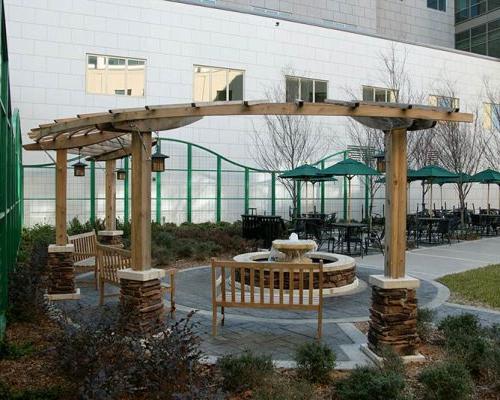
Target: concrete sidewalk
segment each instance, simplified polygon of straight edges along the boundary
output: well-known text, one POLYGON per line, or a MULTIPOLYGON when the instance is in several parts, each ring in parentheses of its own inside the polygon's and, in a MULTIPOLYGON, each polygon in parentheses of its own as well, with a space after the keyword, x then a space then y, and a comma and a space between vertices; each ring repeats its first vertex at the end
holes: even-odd
MULTIPOLYGON (((500 236, 471 241, 464 241, 447 245, 423 247, 406 252, 406 269, 408 274, 422 279, 435 280, 445 275, 464 271, 492 264, 500 264, 500 236)), ((357 256, 356 261, 357 265, 383 270, 384 258, 382 254, 376 254, 367 256, 363 258, 357 256)))

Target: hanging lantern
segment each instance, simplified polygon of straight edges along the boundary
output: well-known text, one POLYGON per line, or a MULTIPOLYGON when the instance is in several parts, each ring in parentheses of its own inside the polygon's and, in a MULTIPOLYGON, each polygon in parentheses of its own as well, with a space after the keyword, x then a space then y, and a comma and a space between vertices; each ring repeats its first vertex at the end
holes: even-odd
POLYGON ((152 172, 161 172, 165 171, 165 159, 169 158, 170 157, 161 153, 159 148, 157 146, 156 152, 151 156, 152 166, 152 172))
POLYGON ((376 159, 376 170, 381 173, 385 173, 386 169, 385 154, 382 152, 381 152, 377 154, 373 157, 376 159))
POLYGON ((124 181, 126 177, 126 170, 122 168, 120 168, 116 170, 116 179, 122 181, 124 181))
POLYGON ((79 149, 79 158, 77 163, 73 164, 74 174, 75 177, 84 177, 85 175, 85 169, 87 165, 88 164, 82 163, 80 157, 81 157, 80 152, 81 149, 79 149))

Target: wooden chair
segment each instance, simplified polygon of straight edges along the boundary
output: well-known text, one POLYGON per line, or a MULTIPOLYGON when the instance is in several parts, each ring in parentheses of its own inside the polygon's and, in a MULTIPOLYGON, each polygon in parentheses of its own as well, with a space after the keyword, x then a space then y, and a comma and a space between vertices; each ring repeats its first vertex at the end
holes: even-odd
POLYGON ((97 277, 96 257, 97 251, 97 237, 94 231, 93 231, 71 236, 68 236, 68 243, 74 245, 75 249, 73 256, 74 262, 73 264, 77 273, 81 273, 90 271, 94 271, 95 284, 96 290, 98 286, 97 277))
MULTIPOLYGON (((99 288, 99 304, 102 305, 104 304, 105 293, 105 283, 116 286, 120 286, 120 280, 118 277, 117 271, 131 267, 131 252, 117 247, 97 244, 97 265, 99 288)), ((162 294, 170 293, 171 311, 172 315, 175 311, 175 270, 173 269, 167 271, 170 275, 170 284, 161 283, 162 294)))
POLYGON ((221 307, 222 319, 224 325, 224 315, 226 307, 271 309, 316 311, 318 314, 317 339, 321 338, 322 332, 323 284, 323 263, 298 264, 284 263, 244 263, 232 261, 223 261, 212 259, 211 264, 212 298, 212 335, 217 335, 217 308, 221 307), (241 284, 239 291, 236 286, 236 274, 239 274, 241 284), (319 286, 315 293, 314 282, 319 282, 319 286), (293 284, 289 285, 290 280, 293 284))

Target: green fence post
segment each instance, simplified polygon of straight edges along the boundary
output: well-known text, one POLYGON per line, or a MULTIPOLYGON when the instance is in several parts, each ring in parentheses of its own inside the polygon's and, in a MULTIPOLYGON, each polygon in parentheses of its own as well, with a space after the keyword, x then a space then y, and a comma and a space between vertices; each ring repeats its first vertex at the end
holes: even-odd
POLYGON ((91 161, 90 164, 90 220, 91 224, 94 224, 96 220, 96 196, 95 167, 95 161, 91 161))
MULTIPOLYGON (((321 182, 320 185, 320 193, 321 199, 320 206, 321 214, 325 214, 325 182, 321 182)), ((325 164, 324 160, 322 161, 321 162, 321 169, 324 170, 325 168, 325 164)))
MULTIPOLYGON (((161 224, 161 205, 162 201, 161 196, 162 196, 161 189, 161 172, 156 172, 156 204, 156 216, 155 221, 156 219, 156 223, 161 224)), ((156 145, 159 153, 160 152, 161 154, 161 140, 158 140, 156 145)))
POLYGON ((125 175, 124 186, 124 222, 128 222, 129 220, 129 157, 125 157, 124 162, 125 175))
MULTIPOLYGON (((347 196, 347 188, 348 184, 347 179, 344 175, 343 182, 343 219, 346 220, 347 220, 347 205, 348 201, 347 196)), ((346 150, 344 153, 344 160, 348 158, 348 153, 346 150)))
POLYGON ((301 181, 295 181, 297 197, 297 208, 296 217, 298 217, 302 214, 301 209, 301 200, 302 188, 301 181))
POLYGON ((249 169, 245 167, 244 174, 244 214, 248 214, 249 212, 249 206, 250 184, 249 169))
POLYGON ((277 173, 273 172, 271 178, 271 215, 274 216, 276 215, 276 174, 277 173))
POLYGON ((221 181, 222 176, 221 165, 221 161, 222 161, 220 156, 217 156, 217 180, 216 185, 217 183, 216 194, 216 221, 217 223, 221 222, 221 196, 222 192, 221 181))
POLYGON ((369 205, 369 198, 370 192, 369 194, 370 183, 371 177, 367 176, 365 178, 365 218, 368 219, 369 209, 368 211, 369 205))
POLYGON ((191 223, 192 221, 192 146, 191 144, 187 144, 187 222, 191 223))

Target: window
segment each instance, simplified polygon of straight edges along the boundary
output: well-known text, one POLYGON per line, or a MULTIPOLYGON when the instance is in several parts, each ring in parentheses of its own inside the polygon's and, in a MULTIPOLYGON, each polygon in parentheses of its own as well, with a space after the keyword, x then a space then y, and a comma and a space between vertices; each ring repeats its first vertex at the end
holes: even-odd
POLYGON ((224 68, 200 66, 194 65, 194 72, 193 100, 201 102, 222 101, 243 100, 243 93, 244 71, 224 68))
POLYGON ((436 95, 432 95, 430 96, 429 97, 429 104, 434 106, 446 108, 459 108, 460 106, 460 102, 458 98, 443 96, 436 95))
POLYGON ((86 84, 86 92, 93 94, 105 94, 125 96, 144 96, 145 86, 145 60, 110 56, 92 55, 87 55, 86 84))
POLYGON ((427 0, 427 7, 433 9, 441 11, 446 11, 446 0, 427 0))
POLYGON ((455 36, 455 48, 466 51, 489 56, 500 58, 500 18, 486 23, 458 33, 455 36))
POLYGON ((470 19, 475 18, 499 8, 500 8, 500 0, 455 0, 455 21, 457 24, 466 21, 470 19))
POLYGON ((500 131, 500 104, 496 104, 486 103, 485 106, 485 120, 484 122, 485 128, 490 129, 495 129, 500 131))
POLYGON ((300 99, 306 102, 315 102, 319 103, 324 102, 327 98, 327 89, 328 83, 327 81, 305 78, 300 77, 286 76, 286 102, 293 102, 298 99, 300 99))
POLYGON ((398 97, 398 91, 393 89, 382 88, 367 86, 362 86, 362 93, 363 101, 380 102, 396 102, 398 97))

